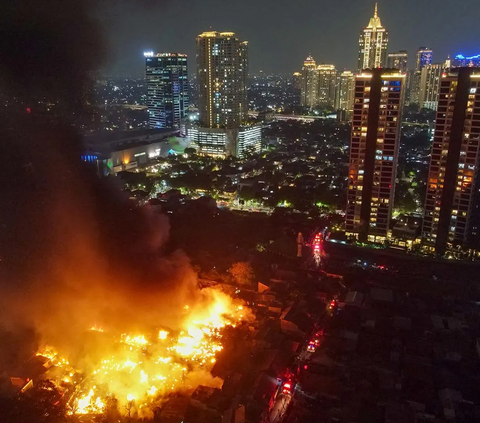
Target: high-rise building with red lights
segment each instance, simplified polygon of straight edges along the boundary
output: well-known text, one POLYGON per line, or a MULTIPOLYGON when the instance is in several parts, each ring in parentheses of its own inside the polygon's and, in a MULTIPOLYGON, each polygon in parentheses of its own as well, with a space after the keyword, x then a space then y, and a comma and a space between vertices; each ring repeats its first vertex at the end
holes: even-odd
POLYGON ((384 242, 388 234, 393 202, 401 123, 401 116, 405 87, 405 74, 393 69, 373 69, 364 71, 355 77, 355 91, 350 150, 350 157, 347 206, 346 215, 346 235, 363 241, 384 242))
POLYGON ((440 79, 438 104, 428 180, 424 214, 423 235, 427 243, 433 247, 438 255, 444 255, 449 247, 459 246, 478 248, 480 235, 480 174, 479 170, 480 160, 479 154, 480 134, 480 68, 454 68, 443 73, 440 79))

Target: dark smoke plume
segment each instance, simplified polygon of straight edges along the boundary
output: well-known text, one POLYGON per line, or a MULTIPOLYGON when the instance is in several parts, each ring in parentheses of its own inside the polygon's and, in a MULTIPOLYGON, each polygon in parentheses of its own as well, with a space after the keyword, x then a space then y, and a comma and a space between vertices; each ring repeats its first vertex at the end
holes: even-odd
MULTIPOLYGON (((182 305, 196 295, 196 278, 185 255, 179 252, 166 256, 161 252, 169 231, 167 218, 133 206, 79 160, 82 150, 81 138, 71 124, 75 118, 85 113, 91 91, 91 72, 99 68, 107 50, 98 24, 96 7, 106 2, 82 0, 6 0, 0 5, 0 91, 2 110, 0 125, 1 188, 0 207, 0 326, 7 330, 15 330, 33 328, 45 338, 60 337, 66 343, 73 342, 78 333, 94 323, 127 329, 158 321, 165 325, 175 325, 182 305)), ((153 8, 158 3, 136 1, 153 8)))

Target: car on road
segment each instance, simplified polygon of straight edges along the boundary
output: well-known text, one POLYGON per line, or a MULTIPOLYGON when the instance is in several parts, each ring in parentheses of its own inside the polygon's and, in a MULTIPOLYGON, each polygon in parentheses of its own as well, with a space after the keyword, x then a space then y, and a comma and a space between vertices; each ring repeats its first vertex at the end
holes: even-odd
POLYGON ((315 352, 317 347, 316 342, 314 341, 310 341, 308 345, 307 346, 307 351, 310 352, 315 352))
POLYGON ((283 394, 292 395, 293 393, 293 383, 290 381, 288 381, 283 384, 282 391, 283 394))

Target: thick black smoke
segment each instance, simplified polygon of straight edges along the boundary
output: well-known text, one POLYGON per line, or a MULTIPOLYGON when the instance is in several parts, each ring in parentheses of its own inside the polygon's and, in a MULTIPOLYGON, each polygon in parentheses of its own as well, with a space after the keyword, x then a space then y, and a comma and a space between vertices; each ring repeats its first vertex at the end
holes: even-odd
MULTIPOLYGON (((99 5, 105 7, 105 2, 82 0, 17 0, 2 2, 0 9, 0 91, 2 106, 0 126, 0 183, 0 327, 16 330, 20 327, 33 327, 45 338, 58 338, 72 342, 78 332, 93 324, 133 328, 154 322, 166 325, 175 325, 182 305, 196 295, 195 276, 185 256, 179 251, 167 257, 161 254, 169 229, 166 218, 135 207, 96 176, 92 170, 80 161, 82 149, 81 138, 71 123, 88 110, 91 101, 92 73, 100 67, 107 51, 97 19, 99 5)), ((157 2, 145 2, 149 13, 158 12, 157 2)))

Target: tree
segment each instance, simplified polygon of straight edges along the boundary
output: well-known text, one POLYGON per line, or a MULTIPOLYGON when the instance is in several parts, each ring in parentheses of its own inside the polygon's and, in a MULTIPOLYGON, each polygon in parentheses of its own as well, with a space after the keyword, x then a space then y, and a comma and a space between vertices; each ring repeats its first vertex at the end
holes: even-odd
POLYGON ((250 285, 255 281, 255 276, 252 266, 247 262, 238 262, 233 264, 229 271, 232 276, 237 284, 242 285, 250 285))
POLYGON ((194 155, 196 154, 196 150, 195 148, 187 147, 186 149, 185 147, 184 153, 188 155, 194 155))

